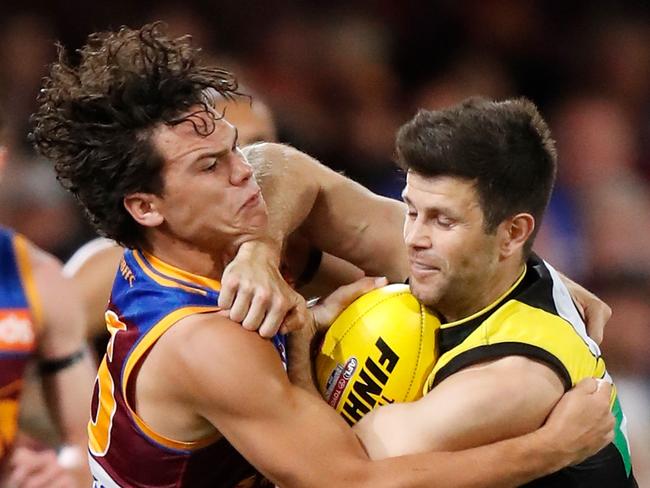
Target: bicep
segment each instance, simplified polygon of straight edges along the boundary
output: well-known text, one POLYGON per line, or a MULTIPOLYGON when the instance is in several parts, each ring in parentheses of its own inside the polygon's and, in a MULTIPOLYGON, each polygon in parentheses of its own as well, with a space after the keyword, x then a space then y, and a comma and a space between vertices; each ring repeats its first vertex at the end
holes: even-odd
POLYGON ((210 327, 200 327, 200 333, 191 333, 191 345, 184 346, 193 352, 182 360, 189 373, 185 387, 198 414, 214 425, 243 456, 272 481, 283 486, 322 486, 326 479, 332 480, 330 463, 333 456, 340 465, 340 474, 362 467, 367 458, 359 442, 345 422, 321 400, 290 384, 276 352, 270 342, 230 324, 225 327, 215 327, 213 322, 210 327))
POLYGON ((430 451, 455 451, 475 447, 518 436, 532 431, 540 426, 563 392, 563 386, 558 376, 548 366, 520 357, 509 357, 484 366, 469 368, 452 375, 417 402, 391 405, 374 410, 355 426, 355 430, 372 459, 430 451))

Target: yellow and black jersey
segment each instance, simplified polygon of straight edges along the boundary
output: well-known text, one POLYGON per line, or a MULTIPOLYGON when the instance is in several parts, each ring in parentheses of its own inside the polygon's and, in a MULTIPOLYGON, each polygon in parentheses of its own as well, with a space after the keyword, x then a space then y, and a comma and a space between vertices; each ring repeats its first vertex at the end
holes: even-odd
MULTIPOLYGON (((439 358, 425 385, 425 394, 447 377, 468 366, 510 355, 526 356, 546 364, 557 372, 567 390, 586 377, 604 378, 611 381, 598 346, 587 334, 584 322, 557 272, 549 265, 534 255, 528 261, 520 277, 506 293, 489 306, 465 319, 441 325, 438 338, 439 358)), ((534 487, 637 487, 632 474, 629 447, 626 432, 626 422, 614 387, 612 395, 612 411, 616 419, 616 433, 614 441, 600 452, 577 466, 569 467, 525 486, 534 487)))

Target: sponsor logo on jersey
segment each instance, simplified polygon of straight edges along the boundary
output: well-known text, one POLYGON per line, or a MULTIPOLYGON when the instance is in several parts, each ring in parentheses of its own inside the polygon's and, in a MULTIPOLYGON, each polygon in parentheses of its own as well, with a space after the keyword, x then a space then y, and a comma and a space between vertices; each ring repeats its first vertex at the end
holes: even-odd
POLYGON ((6 351, 23 352, 32 350, 35 343, 35 338, 29 311, 17 309, 15 310, 0 310, 0 351, 6 351))

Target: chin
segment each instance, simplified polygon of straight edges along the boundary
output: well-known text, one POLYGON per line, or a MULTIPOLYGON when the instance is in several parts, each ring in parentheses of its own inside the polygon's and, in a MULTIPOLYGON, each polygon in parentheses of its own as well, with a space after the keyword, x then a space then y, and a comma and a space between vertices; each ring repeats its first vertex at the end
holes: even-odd
POLYGON ((411 277, 410 284, 410 290, 413 295, 417 298, 420 303, 426 306, 433 307, 437 302, 440 296, 440 290, 436 287, 432 285, 428 285, 414 281, 413 281, 411 277))

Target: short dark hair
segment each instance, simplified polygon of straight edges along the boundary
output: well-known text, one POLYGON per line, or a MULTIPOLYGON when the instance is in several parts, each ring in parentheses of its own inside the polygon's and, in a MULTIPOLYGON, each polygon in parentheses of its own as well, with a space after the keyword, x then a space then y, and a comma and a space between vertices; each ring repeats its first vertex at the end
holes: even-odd
POLYGON ((536 219, 536 229, 527 242, 523 252, 528 255, 552 191, 556 172, 556 158, 555 145, 547 125, 532 102, 524 98, 514 99, 497 102, 479 98, 471 98, 453 107, 438 111, 420 110, 415 117, 399 129, 396 144, 398 164, 404 169, 413 171, 426 177, 453 176, 475 181, 480 204, 485 218, 486 232, 493 233, 501 222, 508 217, 520 212, 528 212, 536 219))
POLYGON ((39 109, 32 117, 33 129, 31 137, 36 149, 54 163, 58 179, 82 204, 88 217, 100 233, 128 247, 143 245, 143 230, 127 212, 123 204, 124 196, 136 192, 146 192, 161 195, 164 189, 161 172, 163 160, 151 141, 152 129, 161 124, 176 125, 184 121, 192 122, 197 133, 208 136, 216 127, 195 116, 202 112, 211 115, 212 122, 217 118, 211 110, 210 94, 218 93, 225 97, 238 95, 236 78, 229 71, 200 64, 197 49, 192 46, 189 36, 173 39, 166 36, 164 24, 153 23, 136 30, 125 27, 116 32, 103 32, 90 35, 85 46, 79 50, 80 60, 76 67, 69 62, 62 46, 58 45, 58 61, 52 64, 38 99, 39 109), (199 112, 187 115, 189 108, 200 105, 199 112))

